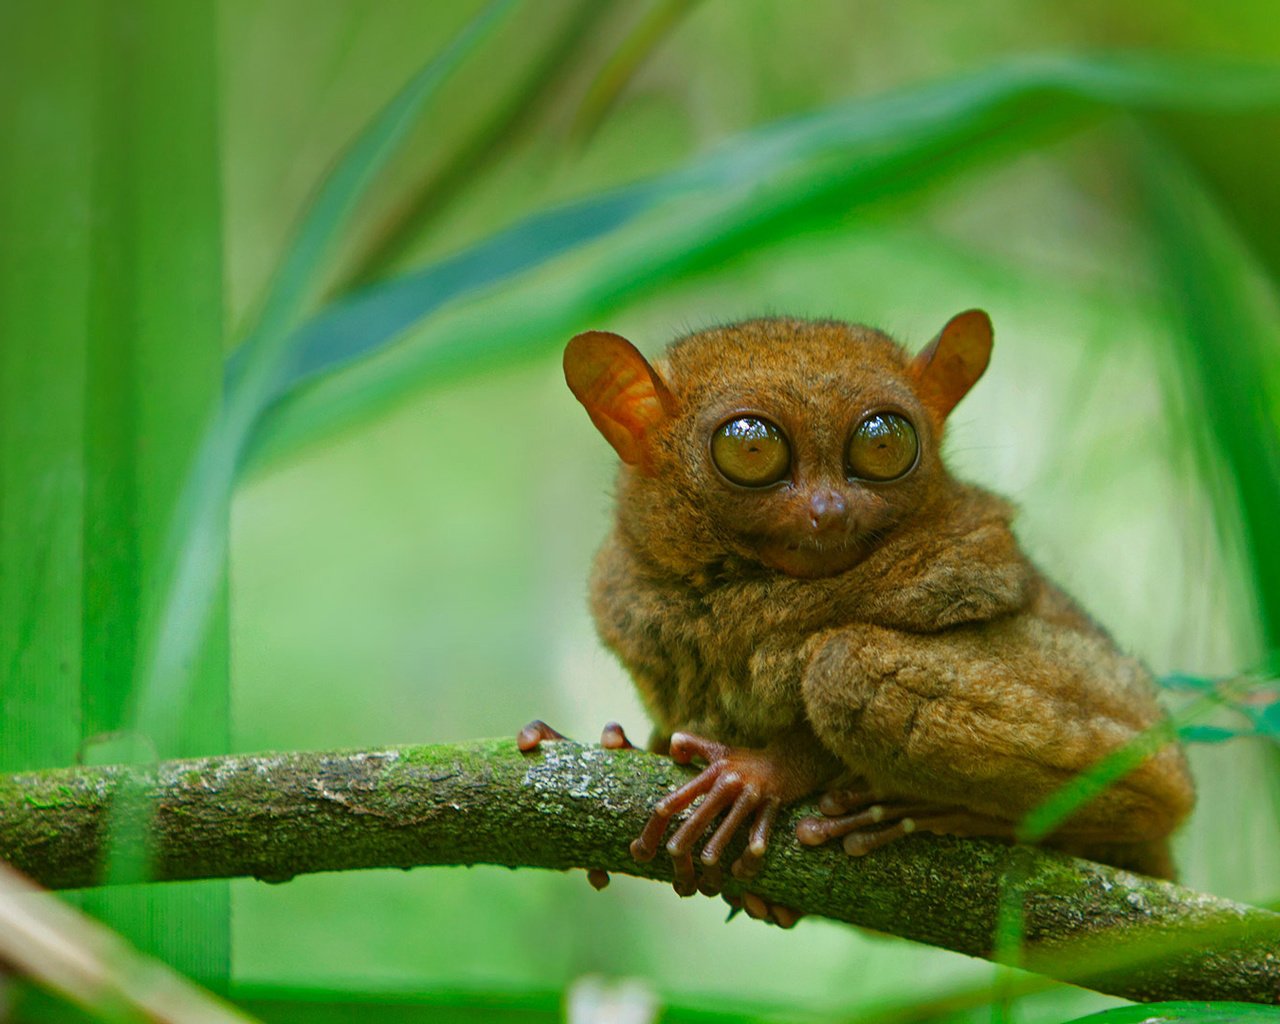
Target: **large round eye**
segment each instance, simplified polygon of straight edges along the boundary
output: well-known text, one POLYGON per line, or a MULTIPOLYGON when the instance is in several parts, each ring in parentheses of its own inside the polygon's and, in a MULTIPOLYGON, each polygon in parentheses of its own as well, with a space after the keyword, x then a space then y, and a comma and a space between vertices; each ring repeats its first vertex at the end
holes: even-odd
POLYGON ((849 440, 846 456, 847 470, 850 476, 873 481, 888 481, 902 476, 915 464, 919 447, 917 435, 911 423, 901 416, 890 412, 872 414, 861 422, 849 440))
POLYGON ((711 454, 717 468, 730 482, 749 487, 760 487, 772 484, 783 478, 790 466, 790 447, 781 430, 769 421, 755 416, 742 416, 729 421, 718 428, 711 438, 711 454))

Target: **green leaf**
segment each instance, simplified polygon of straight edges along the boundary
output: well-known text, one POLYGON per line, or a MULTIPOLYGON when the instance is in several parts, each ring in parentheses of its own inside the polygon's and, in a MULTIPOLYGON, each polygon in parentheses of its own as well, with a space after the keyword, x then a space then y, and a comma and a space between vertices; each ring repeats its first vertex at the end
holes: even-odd
POLYGON ((1178 730, 1179 739, 1185 743, 1219 743, 1253 734, 1251 730, 1244 730, 1208 725, 1189 725, 1178 730))
POLYGON ((543 43, 531 68, 508 92, 504 102, 487 118, 475 125, 461 144, 446 157, 445 164, 425 178, 410 195, 367 252, 363 254, 337 291, 344 292, 387 276, 444 212, 488 170, 502 165, 508 152, 519 147, 534 132, 544 128, 545 117, 540 117, 563 84, 581 74, 582 67, 592 59, 602 24, 617 12, 596 0, 576 0, 576 5, 543 43))
MULTIPOLYGON (((328 305, 323 313, 300 328, 291 343, 297 354, 287 381, 282 383, 281 390, 300 386, 309 380, 368 355, 425 316, 461 295, 501 282, 614 231, 650 209, 670 192, 656 183, 618 191, 532 217, 463 252, 415 272, 363 290, 328 305)), ((234 380, 243 361, 238 352, 229 359, 228 374, 234 380)))
POLYGON ((1182 673, 1172 673, 1157 679, 1158 685, 1166 689, 1196 692, 1204 692, 1212 689, 1221 681, 1215 678, 1198 676, 1182 673))
POLYGON ((1275 658, 1280 650, 1280 531, 1275 530, 1275 514, 1280 505, 1280 347, 1275 343, 1280 326, 1280 292, 1232 223, 1182 160, 1166 148, 1152 145, 1143 155, 1141 194, 1149 201, 1157 256, 1165 271, 1168 302, 1181 329, 1173 333, 1172 367, 1178 372, 1201 454, 1201 467, 1218 505, 1219 522, 1225 531, 1239 530, 1252 580, 1259 644, 1265 658, 1275 658))
MULTIPOLYGON (((1214 496, 1219 530, 1228 537, 1226 551, 1238 553, 1242 575, 1250 580, 1256 645, 1263 661, 1272 667, 1280 657, 1280 532, 1275 529, 1276 510, 1280 507, 1280 344, 1280 285, 1245 240, 1241 231, 1183 160, 1163 146, 1151 145, 1143 156, 1141 193, 1149 203, 1156 253, 1167 283, 1167 301, 1182 329, 1172 333, 1176 346, 1170 363, 1180 377, 1207 491, 1214 496)), ((1280 773, 1274 770, 1269 784, 1273 805, 1280 814, 1280 773)), ((1255 724, 1275 741, 1274 717, 1255 718, 1255 724)), ((1273 769, 1280 769, 1280 750, 1271 749, 1273 769)))
POLYGON ((1257 723, 1259 731, 1266 735, 1274 737, 1280 737, 1280 697, 1273 700, 1257 713, 1257 723))
POLYGON ((92 236, 83 216, 92 181, 94 25, 87 6, 40 11, 34 4, 0 6, 0 123, 5 126, 5 158, 0 164, 0 377, 0 768, 11 771, 73 762, 81 740, 80 662, 83 639, 85 480, 83 423, 86 401, 88 290, 94 267, 92 236))
POLYGON ((1276 1024, 1280 1019, 1280 1008, 1248 1003, 1226 1002, 1155 1002, 1121 1007, 1078 1018, 1070 1024, 1160 1024, 1187 1021, 1199 1024, 1276 1024))
POLYGON ((535 216, 449 259, 402 278, 359 291, 318 314, 305 328, 299 356, 253 441, 255 460, 267 460, 384 406, 414 389, 495 361, 542 350, 558 335, 673 279, 790 235, 824 226, 862 207, 955 180, 956 170, 1004 157, 1094 120, 1107 111, 1271 109, 1280 106, 1280 68, 1189 63, 1130 55, 1086 58, 1045 56, 1011 60, 969 75, 842 105, 747 133, 665 175, 535 216), (445 304, 481 292, 488 296, 483 338, 475 331, 423 333, 396 344, 407 329, 445 304), (588 251, 531 302, 495 307, 495 285, 579 250, 588 251))
POLYGON ((570 133, 578 141, 593 135, 648 57, 697 6, 700 0, 655 0, 618 43, 593 80, 576 111, 570 133))
MULTIPOLYGON (((137 0, 129 5, 81 0, 57 5, 0 6, 0 121, 7 126, 0 201, 0 406, 0 681, 0 759, 10 768, 69 763, 81 755, 92 759, 99 737, 127 727, 129 698, 153 630, 164 570, 164 534, 204 425, 220 396, 223 370, 219 134, 214 4, 137 0)), ((217 884, 84 895, 82 904, 152 953, 214 984, 225 985, 229 968, 229 887, 217 884)), ((229 697, 223 561, 208 565, 208 628, 173 673, 195 698, 191 713, 160 749, 163 756, 223 752, 228 741, 229 697)), ((225 541, 226 505, 209 509, 210 529, 225 541)))
POLYGON ((418 114, 451 73, 511 6, 511 0, 495 0, 401 90, 359 135, 321 186, 276 274, 259 315, 243 346, 235 372, 227 380, 224 404, 202 440, 167 538, 167 557, 156 617, 154 641, 146 652, 133 715, 136 731, 161 745, 176 728, 191 699, 179 669, 204 636, 218 589, 218 573, 227 549, 222 519, 245 443, 265 403, 295 356, 290 341, 323 275, 329 253, 365 191, 411 129, 418 114))

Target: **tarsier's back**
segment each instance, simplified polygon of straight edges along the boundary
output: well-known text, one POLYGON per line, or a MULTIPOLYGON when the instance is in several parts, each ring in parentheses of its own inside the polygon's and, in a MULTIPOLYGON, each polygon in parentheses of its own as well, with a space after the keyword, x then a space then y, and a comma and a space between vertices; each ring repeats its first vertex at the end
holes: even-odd
MULTIPOLYGON (((599 331, 577 336, 565 352, 567 382, 622 459, 615 528, 596 561, 591 598, 602 637, 628 667, 656 723, 659 744, 674 734, 673 754, 710 762, 693 794, 664 802, 634 849, 650 857, 671 816, 703 797, 668 845, 687 888, 693 848, 724 813, 702 853, 703 871, 713 871, 733 832, 752 816, 751 842, 737 865, 745 875, 758 868, 777 806, 823 790, 825 816, 802 821, 799 838, 812 844, 841 836, 849 853, 862 854, 916 830, 1013 838, 1020 821, 1075 777, 1163 721, 1150 676, 1026 559, 1010 531, 1011 507, 1000 498, 950 477, 939 453, 945 419, 986 368, 992 341, 987 315, 974 310, 958 316, 915 358, 878 330, 836 322, 769 318, 719 327, 678 340, 654 368, 625 339, 599 331)), ((1046 844, 1164 876, 1172 873, 1166 838, 1192 806, 1192 791, 1181 750, 1168 744, 1065 819, 1046 844)))

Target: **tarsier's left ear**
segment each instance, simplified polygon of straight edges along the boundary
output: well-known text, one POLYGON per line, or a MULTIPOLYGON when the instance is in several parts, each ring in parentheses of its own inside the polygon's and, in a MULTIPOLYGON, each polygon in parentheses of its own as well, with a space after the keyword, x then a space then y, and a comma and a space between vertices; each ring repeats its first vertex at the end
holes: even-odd
POLYGON ((973 309, 953 316, 933 340, 912 362, 911 369, 916 379, 920 395, 926 406, 942 421, 980 378, 987 367, 992 347, 993 334, 990 318, 984 311, 973 309))
POLYGON ((567 345, 564 355, 564 371, 568 386, 585 408, 596 426, 627 464, 644 466, 647 452, 646 436, 651 428, 676 411, 676 402, 663 380, 637 349, 623 337, 609 332, 589 331, 575 336, 567 345))

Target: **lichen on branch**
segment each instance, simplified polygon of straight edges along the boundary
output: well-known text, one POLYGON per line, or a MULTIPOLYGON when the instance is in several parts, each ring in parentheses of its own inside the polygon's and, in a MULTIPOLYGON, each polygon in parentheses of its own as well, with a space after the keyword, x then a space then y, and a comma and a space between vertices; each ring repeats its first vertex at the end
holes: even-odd
MULTIPOLYGON (((657 800, 689 776, 666 758, 631 750, 614 751, 562 740, 525 756, 508 739, 379 750, 231 756, 166 762, 147 767, 73 767, 0 776, 0 857, 51 889, 101 885, 113 797, 126 791, 147 803, 152 812, 153 878, 158 881, 249 876, 279 882, 304 873, 386 867, 489 864, 556 869, 592 868, 669 881, 671 865, 662 857, 639 865, 627 848, 657 800)), ((793 839, 795 820, 813 810, 797 806, 780 818, 763 871, 750 888, 771 902, 975 956, 994 957, 1001 908, 1016 908, 1022 941, 1014 957, 1021 967, 1128 998, 1280 1001, 1280 915, 1056 853, 986 841, 920 835, 862 858, 848 858, 838 847, 804 848, 793 839)))

